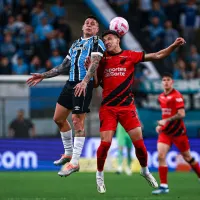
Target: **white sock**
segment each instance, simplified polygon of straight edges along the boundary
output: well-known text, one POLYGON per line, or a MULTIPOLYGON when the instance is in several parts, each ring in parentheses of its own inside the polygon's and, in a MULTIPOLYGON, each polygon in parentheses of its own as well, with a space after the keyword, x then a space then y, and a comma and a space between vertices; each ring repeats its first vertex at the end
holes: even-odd
POLYGON ((104 176, 104 172, 102 170, 101 172, 97 170, 96 175, 97 176, 103 177, 104 176))
POLYGON ((84 145, 85 137, 74 137, 74 146, 73 151, 72 158, 70 162, 71 163, 73 164, 71 165, 78 165, 79 159, 82 152, 83 147, 84 145))
POLYGON ((149 174, 150 172, 148 168, 149 167, 142 167, 141 170, 143 174, 149 174))
POLYGON ((63 144, 65 151, 65 153, 63 154, 70 156, 71 156, 73 151, 72 138, 72 130, 70 130, 66 132, 60 132, 61 134, 61 136, 63 144))
POLYGON ((168 188, 168 184, 160 184, 161 187, 168 188))

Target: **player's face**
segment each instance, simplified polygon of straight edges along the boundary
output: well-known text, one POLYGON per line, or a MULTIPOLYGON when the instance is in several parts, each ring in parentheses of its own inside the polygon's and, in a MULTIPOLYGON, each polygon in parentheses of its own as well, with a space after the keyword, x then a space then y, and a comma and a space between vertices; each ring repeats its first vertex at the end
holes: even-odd
POLYGON ((95 35, 97 34, 99 30, 99 26, 96 20, 91 18, 87 18, 89 19, 86 19, 82 28, 84 36, 86 37, 90 37, 95 35))
POLYGON ((103 38, 103 41, 107 51, 110 52, 115 52, 115 49, 119 48, 119 45, 120 39, 116 36, 112 34, 107 34, 109 35, 105 35, 103 38))
POLYGON ((173 84, 174 82, 172 78, 170 77, 163 77, 162 79, 162 83, 164 90, 169 90, 173 88, 173 84))

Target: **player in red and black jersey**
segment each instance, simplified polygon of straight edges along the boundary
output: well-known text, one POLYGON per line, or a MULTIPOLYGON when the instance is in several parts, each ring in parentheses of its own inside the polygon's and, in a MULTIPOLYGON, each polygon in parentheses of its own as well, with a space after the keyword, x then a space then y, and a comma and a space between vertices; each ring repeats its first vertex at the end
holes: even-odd
MULTIPOLYGON (((184 38, 178 38, 172 45, 165 49, 155 53, 147 54, 143 52, 137 52, 129 50, 122 50, 120 47, 120 38, 116 32, 110 30, 103 33, 102 37, 104 44, 106 47, 106 51, 101 59, 100 64, 97 71, 98 81, 102 83, 103 89, 103 99, 99 113, 100 121, 100 127, 101 143, 97 151, 97 167, 98 169, 96 174, 97 190, 101 193, 105 193, 106 189, 104 183, 104 177, 103 170, 108 151, 110 147, 113 136, 119 121, 129 135, 135 147, 136 154, 141 166, 141 174, 149 183, 153 187, 157 189, 158 185, 155 179, 151 174, 147 166, 147 151, 143 140, 141 126, 140 122, 138 118, 135 105, 133 103, 132 88, 134 69, 134 65, 140 62, 156 60, 164 58, 170 54, 176 48, 185 43, 184 38)), ((75 94, 78 96, 85 92, 88 80, 94 75, 95 69, 92 65, 90 65, 86 76, 82 82, 75 86, 75 94)))
POLYGON ((165 73, 162 78, 162 84, 165 91, 159 95, 158 99, 162 112, 162 120, 158 120, 158 125, 156 128, 158 135, 159 133, 157 146, 158 152, 159 167, 158 169, 160 177, 160 188, 152 192, 152 194, 157 194, 168 193, 169 191, 167 179, 167 175, 168 169, 166 161, 166 156, 172 144, 174 144, 178 148, 182 155, 186 162, 187 161, 200 179, 200 166, 191 155, 190 151, 190 147, 188 138, 186 134, 186 128, 183 119, 185 116, 184 101, 183 97, 180 92, 173 88, 173 82, 172 75, 168 73, 165 73))

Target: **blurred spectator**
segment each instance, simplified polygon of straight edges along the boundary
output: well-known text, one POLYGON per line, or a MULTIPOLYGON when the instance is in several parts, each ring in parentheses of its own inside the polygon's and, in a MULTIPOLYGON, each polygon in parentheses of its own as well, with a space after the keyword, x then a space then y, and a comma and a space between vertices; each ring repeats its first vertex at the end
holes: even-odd
POLYGON ((58 49, 59 49, 59 50, 63 56, 64 54, 65 56, 67 49, 67 45, 65 40, 64 39, 64 33, 63 33, 59 31, 53 31, 51 36, 50 43, 51 50, 58 49))
POLYGON ((17 33, 21 32, 19 31, 25 27, 25 24, 23 20, 23 16, 19 14, 19 15, 16 16, 16 21, 14 23, 15 30, 17 33))
POLYGON ((186 66, 186 64, 182 58, 178 58, 177 63, 176 61, 175 68, 173 74, 173 79, 187 79, 186 66))
POLYGON ((130 0, 110 0, 108 1, 115 10, 117 10, 117 12, 119 12, 121 16, 125 16, 129 11, 129 6, 130 0))
POLYGON ((62 17, 58 19, 58 23, 56 24, 54 28, 59 30, 60 32, 64 33, 64 39, 67 43, 67 45, 69 45, 71 41, 71 30, 69 26, 66 22, 64 18, 63 19, 62 17))
POLYGON ((52 69, 53 68, 52 64, 50 60, 47 60, 45 63, 45 67, 47 72, 48 71, 52 69))
POLYGON ((148 28, 148 29, 150 36, 150 44, 153 51, 157 51, 161 49, 162 49, 163 41, 164 32, 164 28, 160 25, 160 21, 158 17, 153 17, 151 21, 151 25, 148 28))
POLYGON ((33 57, 34 56, 36 52, 36 48, 34 43, 31 43, 30 37, 27 36, 25 39, 25 43, 22 45, 21 46, 22 53, 26 61, 26 62, 30 62, 33 57))
POLYGON ((173 0, 169 0, 168 4, 166 5, 164 10, 166 15, 167 19, 171 21, 173 25, 173 28, 179 28, 180 16, 182 5, 179 1, 173 0))
POLYGON ((200 56, 198 52, 197 53, 197 49, 195 45, 191 45, 190 47, 190 51, 188 57, 187 56, 187 61, 189 64, 193 61, 197 62, 198 65, 200 65, 200 56))
POLYGON ((48 23, 48 19, 47 17, 43 17, 41 20, 41 25, 38 25, 36 28, 35 32, 39 40, 42 41, 46 40, 49 36, 50 37, 51 32, 53 31, 53 27, 48 23))
POLYGON ((150 0, 141 0, 139 1, 140 17, 140 27, 142 28, 146 27, 149 23, 149 14, 152 8, 152 1, 150 0))
POLYGON ((164 46, 165 48, 171 45, 179 36, 179 34, 177 30, 172 28, 172 22, 169 20, 168 19, 165 23, 165 27, 164 42, 164 46))
POLYGON ((2 57, 0 61, 0 74, 3 74, 5 75, 8 74, 6 75, 11 74, 11 63, 10 65, 9 61, 7 57, 2 57))
POLYGON ((158 17, 157 18, 159 19, 159 23, 162 25, 163 25, 166 18, 164 11, 162 9, 161 5, 159 1, 153 1, 152 4, 152 9, 149 14, 149 18, 152 22, 152 18, 158 17))
POLYGON ((41 61, 39 57, 38 56, 34 56, 34 57, 31 62, 30 69, 30 73, 42 73, 46 71, 44 67, 41 65, 41 61))
POLYGON ((31 44, 36 43, 37 39, 36 41, 36 37, 34 33, 33 32, 33 27, 32 27, 29 25, 25 25, 24 29, 21 30, 19 35, 18 36, 17 40, 16 38, 17 43, 19 46, 25 44, 26 40, 26 38, 28 38, 31 44))
POLYGON ((198 77, 198 65, 196 61, 193 61, 191 62, 189 67, 191 68, 189 68, 188 77, 190 79, 194 79, 198 77))
POLYGON ((196 5, 194 0, 188 0, 187 4, 183 9, 183 13, 181 15, 181 20, 180 25, 181 23, 181 27, 183 30, 183 34, 184 38, 187 42, 188 45, 192 44, 195 36, 195 29, 199 28, 200 23, 199 20, 197 5, 196 5))
POLYGON ((41 24, 41 19, 45 17, 47 17, 47 15, 45 11, 44 12, 43 4, 39 1, 33 9, 31 15, 32 19, 30 20, 32 20, 31 23, 34 28, 41 24))
POLYGON ((8 19, 8 23, 5 28, 4 32, 11 32, 9 33, 15 34, 16 30, 15 23, 15 17, 13 16, 9 16, 8 19))
POLYGON ((18 4, 17 5, 15 10, 16 12, 16 14, 18 14, 22 15, 22 17, 24 21, 24 22, 29 23, 30 21, 30 15, 31 11, 30 6, 26 0, 19 0, 18 4))
POLYGON ((19 110, 17 114, 16 120, 15 118, 11 123, 10 122, 8 136, 11 137, 20 138, 24 138, 35 137, 36 133, 35 132, 35 127, 31 120, 24 118, 24 110, 19 110))
POLYGON ((23 75, 28 74, 29 70, 29 68, 27 64, 25 63, 24 62, 23 58, 20 56, 18 56, 17 60, 17 64, 14 64, 12 67, 12 74, 21 75, 23 75))
MULTIPOLYGON (((177 30, 172 28, 172 22, 169 20, 168 19, 165 23, 165 30, 163 44, 164 42, 164 48, 166 48, 172 44, 179 36, 179 34, 177 30)), ((174 64, 176 60, 177 55, 177 51, 173 51, 167 58, 165 58, 163 62, 164 62, 165 67, 166 71, 170 72, 171 73, 172 73, 171 69, 174 64)))
POLYGON ((11 59, 15 53, 16 51, 16 47, 14 43, 12 41, 12 37, 11 33, 6 33, 4 36, 4 41, 1 45, 0 43, 0 55, 8 57, 8 59, 11 59))
POLYGON ((50 7, 52 8, 50 8, 52 15, 53 13, 54 19, 55 20, 60 17, 65 17, 66 15, 66 11, 64 7, 64 0, 56 0, 56 4, 50 7))
POLYGON ((53 67, 57 66, 61 64, 64 58, 62 57, 57 49, 55 49, 54 51, 53 49, 52 56, 51 55, 50 60, 52 64, 53 67))

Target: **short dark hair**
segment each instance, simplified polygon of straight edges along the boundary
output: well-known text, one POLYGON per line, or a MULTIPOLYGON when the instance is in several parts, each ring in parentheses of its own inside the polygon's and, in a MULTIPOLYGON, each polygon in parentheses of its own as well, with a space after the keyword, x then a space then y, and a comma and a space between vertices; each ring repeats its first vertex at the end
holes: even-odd
POLYGON ((94 19, 98 24, 100 24, 98 19, 96 19, 98 18, 92 15, 90 15, 86 17, 85 20, 85 21, 90 18, 90 19, 94 19))
POLYGON ((116 31, 110 30, 105 30, 102 34, 102 38, 107 35, 110 34, 117 36, 119 39, 120 37, 120 36, 116 31))
POLYGON ((164 72, 162 75, 162 78, 166 77, 170 77, 172 80, 173 78, 172 74, 168 72, 164 72))

